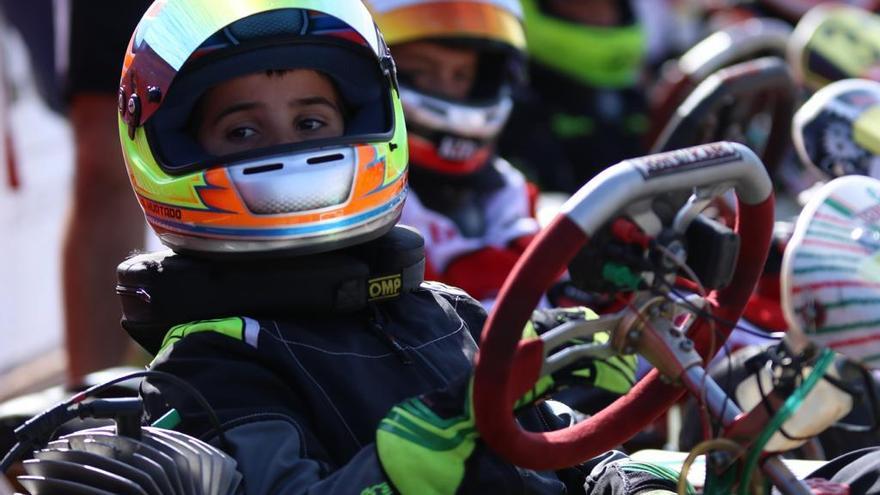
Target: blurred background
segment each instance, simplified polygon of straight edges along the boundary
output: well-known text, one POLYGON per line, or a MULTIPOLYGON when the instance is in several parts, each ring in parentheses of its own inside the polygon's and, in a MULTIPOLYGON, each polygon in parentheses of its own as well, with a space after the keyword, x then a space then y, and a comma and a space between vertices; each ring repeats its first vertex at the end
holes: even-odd
POLYGON ((14 191, 9 182, 9 173, 4 164, 0 200, 0 229, 3 239, 0 243, 0 330, 0 397, 10 397, 28 382, 58 380, 63 375, 66 363, 62 347, 61 270, 61 241, 69 197, 73 158, 72 136, 67 121, 49 110, 37 94, 23 41, 15 31, 7 29, 0 32, 1 81, 6 81, 0 88, 6 95, 8 118, 0 127, 8 126, 13 142, 19 185, 14 191))

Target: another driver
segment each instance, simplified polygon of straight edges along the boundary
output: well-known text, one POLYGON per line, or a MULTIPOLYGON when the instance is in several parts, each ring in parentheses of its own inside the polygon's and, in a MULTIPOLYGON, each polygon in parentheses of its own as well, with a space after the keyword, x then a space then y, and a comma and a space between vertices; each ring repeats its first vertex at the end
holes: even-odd
POLYGON ((504 280, 538 229, 533 213, 535 188, 527 183, 524 176, 496 153, 496 140, 511 113, 513 89, 523 77, 525 35, 521 22, 522 13, 518 1, 502 0, 468 0, 458 1, 416 0, 401 2, 371 0, 366 2, 392 51, 398 68, 401 98, 407 123, 410 158, 409 183, 411 189, 400 222, 418 229, 426 243, 426 279, 439 281, 462 288, 478 300, 492 302, 504 280))
MULTIPOLYGON (((122 295, 126 329, 157 356, 150 367, 179 376, 200 390, 219 417, 224 435, 219 444, 238 461, 247 494, 292 493, 416 494, 427 493, 668 493, 675 484, 660 468, 630 462, 611 452, 582 466, 553 473, 530 472, 505 463, 482 444, 475 429, 467 384, 476 348, 472 335, 481 329, 486 313, 464 292, 438 284, 422 283, 423 241, 415 232, 395 226, 406 194, 407 140, 394 63, 366 8, 357 0, 167 0, 154 3, 135 31, 124 63, 119 98, 121 140, 131 182, 148 222, 171 251, 136 256, 120 265, 118 292, 122 295)), ((149 420, 175 424, 185 432, 217 440, 207 413, 184 389, 151 379, 142 388, 149 420)), ((524 427, 540 430, 562 425, 545 407, 527 406, 518 413, 524 427)))
POLYGON ((641 79, 647 53, 644 28, 630 0, 522 0, 530 61, 528 86, 517 93, 515 109, 500 141, 500 152, 544 190, 573 193, 603 169, 624 159, 644 155, 644 135, 648 129, 645 94, 641 79))

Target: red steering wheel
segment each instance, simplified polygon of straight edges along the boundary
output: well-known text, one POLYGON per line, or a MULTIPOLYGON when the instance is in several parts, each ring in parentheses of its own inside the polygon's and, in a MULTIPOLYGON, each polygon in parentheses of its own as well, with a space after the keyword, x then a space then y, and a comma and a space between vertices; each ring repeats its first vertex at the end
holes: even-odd
MULTIPOLYGON (((521 340, 522 330, 541 296, 573 258, 607 222, 625 212, 632 212, 660 194, 693 191, 708 193, 734 188, 738 201, 737 232, 742 242, 731 284, 708 295, 706 308, 721 321, 734 322, 739 318, 761 272, 769 247, 773 223, 772 185, 764 166, 751 150, 739 143, 719 142, 625 161, 605 170, 582 188, 566 203, 555 219, 530 245, 506 281, 483 330, 474 379, 474 407, 477 426, 482 437, 493 450, 516 465, 538 470, 550 470, 576 465, 627 440, 658 417, 684 393, 683 388, 663 383, 656 369, 635 385, 631 391, 594 416, 569 428, 551 432, 535 433, 522 430, 513 416, 515 402, 532 388, 542 374, 554 368, 541 339, 521 340)), ((709 350, 711 338, 708 319, 699 317, 688 332, 704 360, 709 350)), ((725 338, 731 329, 718 325, 725 338)))

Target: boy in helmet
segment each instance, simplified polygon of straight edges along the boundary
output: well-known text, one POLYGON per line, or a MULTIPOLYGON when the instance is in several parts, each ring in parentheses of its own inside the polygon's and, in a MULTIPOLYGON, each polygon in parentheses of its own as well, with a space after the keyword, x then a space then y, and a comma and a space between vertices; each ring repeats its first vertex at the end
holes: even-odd
MULTIPOLYGON (((522 12, 518 0, 466 0, 455 2, 432 0, 410 0, 403 2, 368 0, 367 4, 393 54, 399 74, 401 99, 407 123, 410 157, 409 180, 410 190, 399 222, 417 229, 425 239, 427 280, 435 280, 464 289, 471 296, 490 306, 511 270, 539 228, 532 211, 535 188, 496 152, 496 141, 513 107, 512 94, 522 77, 525 35, 522 26, 522 12)), ((614 398, 630 389, 635 374, 623 376, 611 371, 615 378, 606 392, 614 398)), ((575 407, 586 407, 585 401, 566 396, 566 402, 575 407)), ((624 370, 635 367, 624 361, 624 370)), ((584 410, 592 412, 595 403, 584 410)))
POLYGON ((453 2, 422 0, 399 2, 374 0, 366 2, 392 51, 398 68, 403 108, 407 120, 410 157, 409 183, 411 188, 400 223, 414 227, 425 237, 427 255, 426 278, 460 287, 477 299, 486 302, 493 299, 518 258, 539 227, 533 213, 534 190, 521 174, 496 154, 496 141, 512 110, 512 91, 522 77, 525 42, 519 2, 510 0, 472 0, 453 2))
MULTIPOLYGON (((134 33, 123 70, 120 92, 120 129, 129 177, 149 223, 171 251, 140 255, 120 264, 118 292, 122 297, 125 327, 138 342, 157 355, 151 368, 174 374, 198 388, 219 417, 221 434, 211 429, 208 413, 184 390, 159 380, 149 380, 142 387, 148 419, 174 423, 183 431, 213 439, 237 459, 247 494, 296 493, 633 493, 672 488, 673 482, 608 454, 583 468, 540 474, 513 467, 487 450, 474 431, 465 384, 477 348, 471 335, 481 328, 486 314, 474 300, 457 289, 421 282, 424 260, 422 239, 412 231, 395 226, 406 191, 407 144, 393 61, 367 10, 359 1, 269 0, 170 0, 154 3, 134 33), (419 418, 405 417, 410 407, 418 407, 419 418), (431 448, 453 439, 450 449, 431 448)), ((542 408, 528 407, 521 414, 522 424, 544 429, 556 419, 542 408)))
POLYGON ((639 84, 647 51, 644 31, 629 0, 522 0, 526 35, 529 47, 529 86, 518 92, 511 121, 500 141, 500 152, 539 184, 542 190, 574 192, 601 170, 624 159, 644 154, 643 135, 647 131, 646 102, 639 84))

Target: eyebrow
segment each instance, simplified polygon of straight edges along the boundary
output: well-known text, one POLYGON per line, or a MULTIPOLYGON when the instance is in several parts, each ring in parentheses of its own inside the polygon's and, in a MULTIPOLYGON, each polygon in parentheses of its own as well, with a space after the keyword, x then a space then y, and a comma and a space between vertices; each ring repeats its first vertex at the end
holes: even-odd
POLYGON ((212 125, 216 125, 219 122, 225 117, 229 115, 237 112, 250 110, 259 106, 260 104, 256 102, 242 102, 240 103, 234 104, 226 108, 217 115, 213 120, 212 125))
POLYGON ((323 105, 328 106, 337 111, 341 113, 341 110, 337 104, 325 97, 319 96, 315 96, 313 97, 308 97, 299 99, 295 99, 289 102, 289 106, 304 106, 323 105))
MULTIPOLYGON (((305 106, 322 105, 327 106, 337 111, 342 112, 342 110, 332 101, 324 97, 318 96, 291 100, 288 104, 290 106, 305 106)), ((238 112, 250 110, 263 105, 262 103, 254 102, 242 102, 230 106, 221 111, 213 120, 213 125, 215 125, 228 115, 238 112)))

